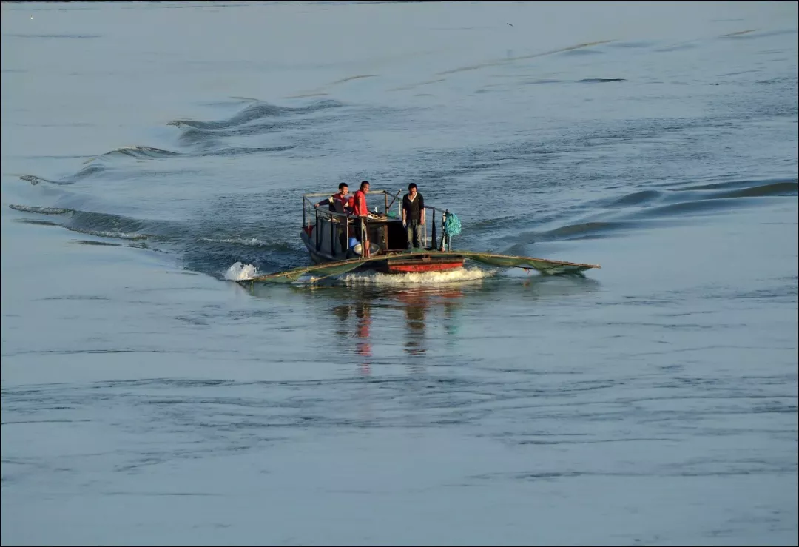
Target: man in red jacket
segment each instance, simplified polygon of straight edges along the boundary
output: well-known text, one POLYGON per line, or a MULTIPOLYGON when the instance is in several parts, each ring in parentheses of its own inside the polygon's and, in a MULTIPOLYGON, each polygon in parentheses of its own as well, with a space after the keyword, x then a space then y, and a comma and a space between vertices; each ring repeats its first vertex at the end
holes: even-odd
MULTIPOLYGON (((359 190, 355 192, 353 203, 353 214, 359 217, 367 217, 369 213, 366 201, 366 194, 369 190, 369 181, 362 181, 359 190)), ((368 236, 365 237, 361 238, 361 228, 360 221, 356 221, 356 225, 355 234, 357 239, 361 242, 363 251, 361 256, 365 258, 369 256, 369 248, 368 236)))
POLYGON ((369 190, 369 181, 362 181, 359 190, 355 193, 354 197, 353 214, 357 216, 367 216, 369 213, 366 200, 366 194, 369 190))

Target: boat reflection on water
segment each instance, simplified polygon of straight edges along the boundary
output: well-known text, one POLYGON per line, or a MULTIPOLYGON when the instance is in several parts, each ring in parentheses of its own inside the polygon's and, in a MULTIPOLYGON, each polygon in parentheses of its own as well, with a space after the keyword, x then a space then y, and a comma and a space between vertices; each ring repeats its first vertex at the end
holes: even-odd
MULTIPOLYGON (((372 357, 372 348, 369 337, 372 320, 371 308, 367 302, 359 302, 355 307, 355 313, 357 320, 355 335, 357 339, 356 348, 356 353, 360 356, 367 358, 372 357)), ((365 360, 362 366, 363 372, 369 373, 369 362, 365 360)))
POLYGON ((403 361, 417 373, 431 363, 429 354, 457 345, 461 339, 461 323, 480 320, 482 307, 492 307, 502 302, 515 303, 528 301, 531 306, 537 301, 584 295, 597 290, 599 285, 596 281, 585 278, 559 278, 536 275, 497 279, 491 273, 476 271, 470 277, 452 282, 431 282, 426 278, 419 279, 379 274, 352 274, 328 283, 254 286, 248 291, 255 296, 284 299, 287 289, 291 295, 299 295, 310 304, 308 311, 316 316, 318 311, 317 332, 335 348, 333 354, 339 356, 351 355, 358 363, 362 374, 370 374, 373 362, 392 364, 403 361), (468 313, 463 307, 468 301, 468 313))
POLYGON ((334 333, 337 340, 348 340, 354 337, 356 340, 353 353, 366 359, 362 364, 362 373, 369 373, 370 369, 369 359, 372 355, 372 347, 370 339, 370 329, 372 325, 372 307, 368 300, 360 300, 352 304, 343 304, 335 306, 331 309, 332 314, 340 321, 334 333), (354 329, 350 320, 353 315, 355 319, 354 329))
POLYGON ((343 343, 342 351, 354 353, 362 359, 361 372, 368 374, 375 343, 381 347, 381 353, 389 353, 400 344, 404 354, 413 358, 424 356, 428 349, 428 334, 432 323, 443 326, 443 332, 447 335, 457 335, 457 313, 464 295, 464 288, 456 286, 410 287, 405 288, 351 287, 342 292, 339 288, 295 288, 315 297, 344 298, 350 301, 329 307, 332 314, 338 321, 334 331, 336 339, 343 343), (401 311, 404 336, 397 337, 397 311, 401 311))
POLYGON ((448 335, 457 335, 457 310, 461 305, 464 292, 460 287, 440 287, 432 290, 426 289, 414 288, 398 292, 394 297, 404 305, 405 327, 405 338, 404 351, 410 355, 424 355, 427 350, 427 312, 433 307, 441 310, 442 314, 436 318, 444 327, 444 332, 448 335))

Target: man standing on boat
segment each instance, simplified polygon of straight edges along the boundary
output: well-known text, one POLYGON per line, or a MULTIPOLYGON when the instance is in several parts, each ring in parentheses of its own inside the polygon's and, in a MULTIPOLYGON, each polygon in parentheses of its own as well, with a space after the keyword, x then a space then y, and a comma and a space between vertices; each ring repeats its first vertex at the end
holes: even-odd
MULTIPOLYGON (((315 208, 327 204, 329 211, 341 214, 350 214, 353 202, 352 196, 348 196, 348 184, 341 182, 338 187, 339 192, 315 204, 315 208)), ((331 220, 336 224, 336 230, 339 236, 339 240, 342 251, 347 250, 348 232, 348 223, 345 217, 339 217, 331 220)))
POLYGON ((345 183, 339 183, 339 192, 313 205, 318 208, 321 205, 327 204, 330 211, 342 213, 347 212, 346 209, 352 207, 352 197, 348 195, 348 185, 345 183))
POLYGON ((353 214, 357 216, 368 216, 369 213, 366 200, 366 194, 369 190, 369 181, 362 181, 359 190, 354 193, 353 214))
POLYGON ((414 182, 408 185, 408 193, 403 197, 402 204, 402 225, 407 229, 408 248, 417 247, 423 247, 424 241, 425 210, 423 197, 418 191, 417 185, 414 182))
POLYGON ((356 237, 361 243, 363 251, 361 256, 365 258, 369 256, 369 246, 365 223, 369 213, 366 198, 366 194, 369 190, 369 181, 362 181, 359 190, 355 193, 352 207, 353 209, 353 214, 361 218, 357 221, 356 230, 356 237))

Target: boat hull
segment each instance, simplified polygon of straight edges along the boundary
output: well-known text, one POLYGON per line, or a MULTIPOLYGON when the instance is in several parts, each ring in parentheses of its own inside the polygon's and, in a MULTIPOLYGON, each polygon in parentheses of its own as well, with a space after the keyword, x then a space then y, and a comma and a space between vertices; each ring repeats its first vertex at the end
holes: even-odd
MULTIPOLYGON (((390 251, 385 255, 385 259, 371 260, 358 267, 356 271, 376 271, 388 274, 420 273, 450 271, 463 267, 465 258, 457 253, 443 253, 435 251, 428 255, 422 250, 415 250, 413 256, 407 256, 401 251, 390 251)), ((313 262, 318 264, 343 260, 344 256, 333 257, 321 252, 317 251, 312 241, 304 231, 301 236, 313 262)))
POLYGON ((394 273, 398 274, 409 273, 419 273, 449 271, 463 267, 464 261, 464 257, 455 256, 443 258, 422 256, 412 259, 389 259, 377 263, 377 269, 384 273, 394 273))

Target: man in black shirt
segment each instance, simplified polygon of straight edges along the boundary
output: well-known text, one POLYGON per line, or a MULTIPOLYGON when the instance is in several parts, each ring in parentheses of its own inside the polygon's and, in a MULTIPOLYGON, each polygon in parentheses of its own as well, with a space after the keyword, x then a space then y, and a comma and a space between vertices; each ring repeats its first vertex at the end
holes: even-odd
POLYGON ((424 243, 424 234, 425 214, 424 201, 423 196, 419 193, 415 182, 408 185, 408 193, 403 197, 402 204, 402 219, 403 227, 407 228, 408 249, 415 247, 423 247, 424 243))

